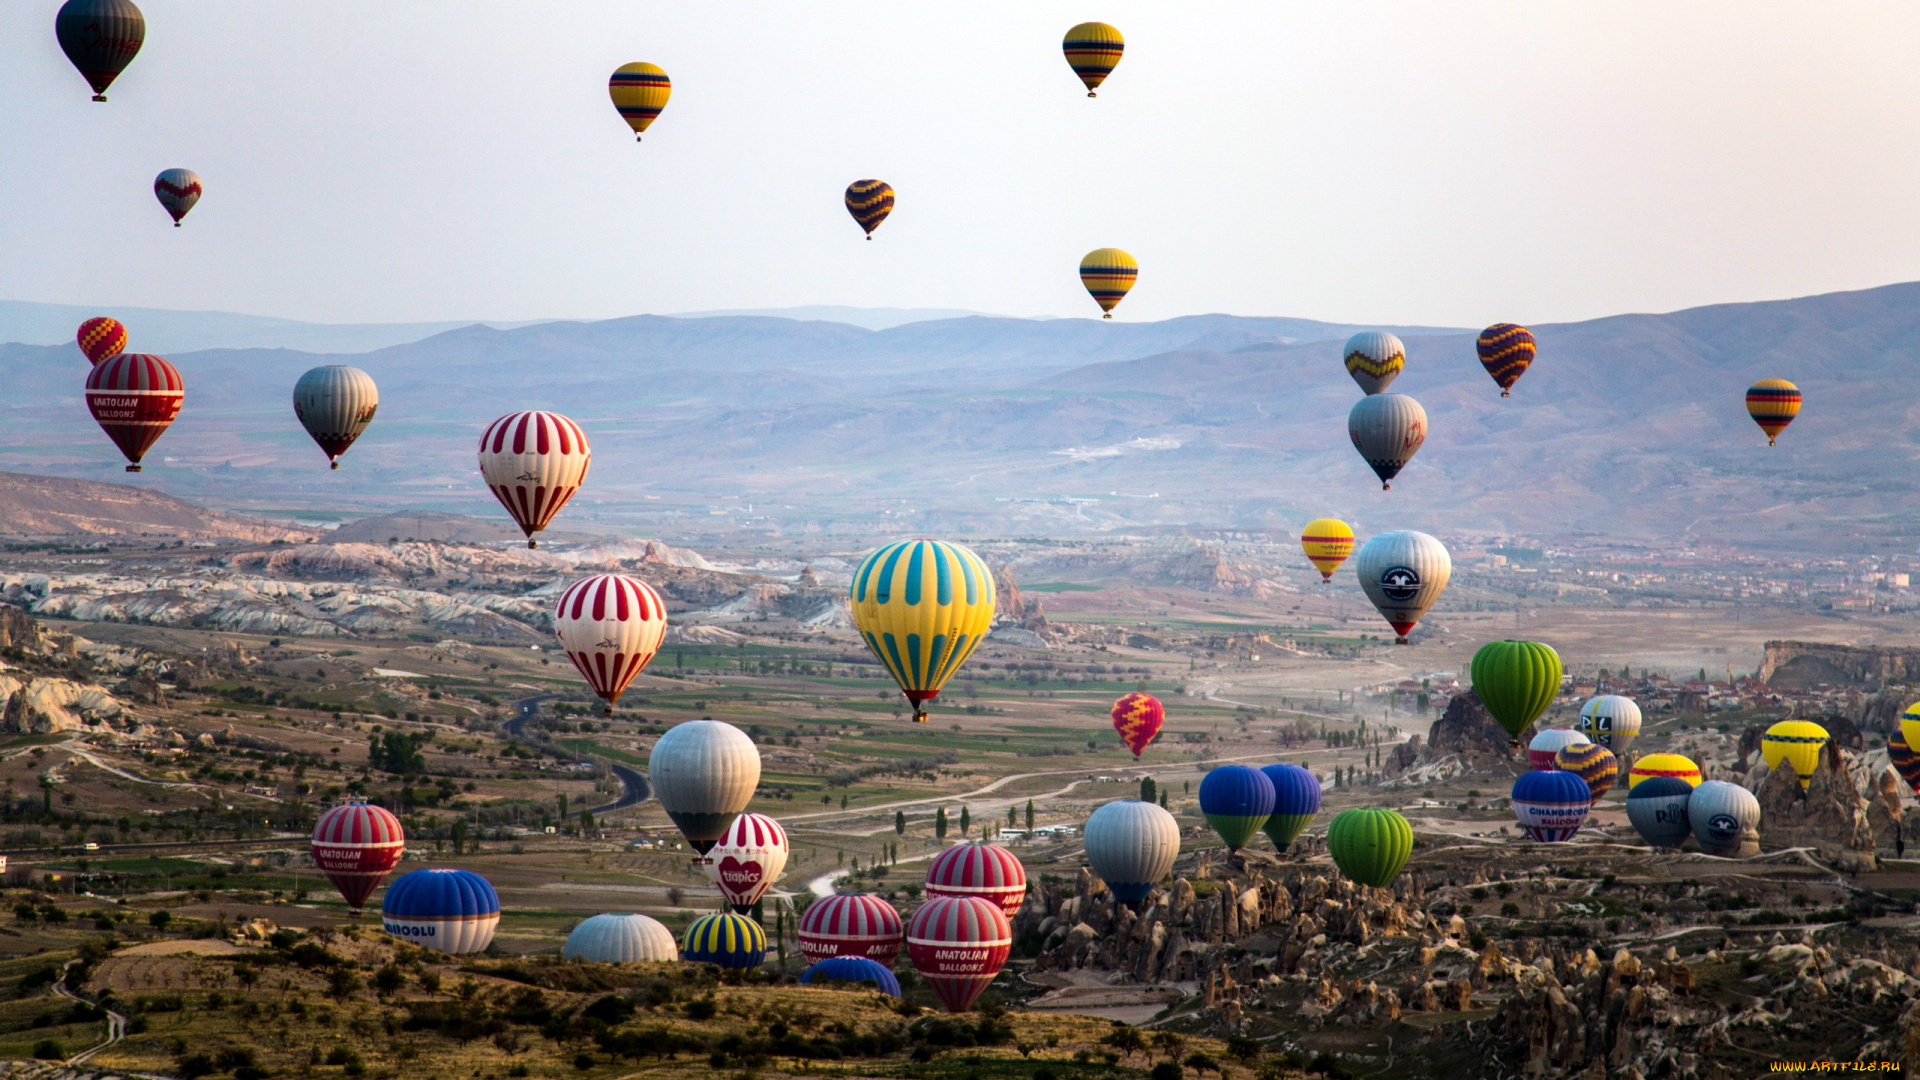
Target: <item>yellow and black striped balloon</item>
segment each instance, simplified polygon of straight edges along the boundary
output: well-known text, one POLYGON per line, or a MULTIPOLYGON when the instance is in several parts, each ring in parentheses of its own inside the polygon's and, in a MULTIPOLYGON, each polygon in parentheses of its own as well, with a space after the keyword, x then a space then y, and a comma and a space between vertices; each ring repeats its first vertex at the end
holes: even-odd
POLYGON ((635 62, 623 65, 614 72, 609 81, 610 97, 620 115, 635 133, 637 141, 664 109, 671 95, 671 82, 666 72, 658 66, 648 62, 635 62))
POLYGON ((1066 34, 1062 45, 1064 54, 1074 73, 1086 85, 1088 98, 1097 97, 1096 90, 1119 62, 1124 49, 1124 41, 1119 31, 1111 25, 1098 22, 1086 22, 1072 27, 1066 34))
POLYGON ((887 217, 895 205, 895 192, 887 182, 875 179, 861 179, 849 185, 845 193, 845 204, 849 214, 863 227, 869 241, 872 234, 887 217))
POLYGON ((1138 275, 1138 262, 1126 251, 1116 248, 1101 248, 1088 253, 1080 262, 1079 273, 1084 286, 1102 309, 1104 318, 1111 318, 1111 311, 1124 298, 1135 283, 1138 275))

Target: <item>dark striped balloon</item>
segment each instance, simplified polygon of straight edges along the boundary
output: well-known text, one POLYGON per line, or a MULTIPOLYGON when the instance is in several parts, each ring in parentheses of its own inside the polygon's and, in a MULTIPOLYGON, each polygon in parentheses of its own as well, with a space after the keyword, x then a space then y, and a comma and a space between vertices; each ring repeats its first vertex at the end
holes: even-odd
POLYGON ((93 89, 95 102, 106 102, 105 91, 137 54, 144 41, 145 26, 143 14, 131 0, 67 0, 56 16, 56 37, 63 51, 93 89))
POLYGON ((1531 331, 1519 324, 1501 323, 1490 326, 1481 332, 1476 343, 1478 355, 1487 372, 1501 388, 1501 397, 1510 396, 1510 389, 1527 370, 1535 358, 1537 351, 1537 342, 1531 331))
POLYGON ((158 355, 122 353, 104 359, 90 370, 86 383, 86 401, 92 416, 129 461, 126 471, 141 472, 140 460, 176 418, 184 400, 184 382, 178 370, 158 355))
POLYGON ((1618 775, 1619 764, 1615 754, 1597 743, 1581 742, 1562 747, 1555 755, 1555 768, 1574 774, 1587 784, 1592 801, 1599 801, 1614 785, 1618 775))
POLYGON ((1895 732, 1888 741, 1888 752, 1891 764, 1902 778, 1916 794, 1920 794, 1920 755, 1913 751, 1906 742, 1904 734, 1895 732))
POLYGON ((844 197, 847 210, 866 232, 868 239, 890 213, 895 204, 895 192, 888 183, 874 179, 861 179, 849 185, 844 197))

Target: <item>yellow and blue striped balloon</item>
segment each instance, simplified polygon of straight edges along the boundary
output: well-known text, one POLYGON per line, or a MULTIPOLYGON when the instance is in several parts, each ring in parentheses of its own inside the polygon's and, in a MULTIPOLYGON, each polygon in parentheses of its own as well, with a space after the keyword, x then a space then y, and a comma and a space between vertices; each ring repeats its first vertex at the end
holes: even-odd
POLYGON ((890 671, 914 708, 914 722, 927 722, 924 703, 934 697, 990 630, 996 609, 993 578, 984 561, 966 547, 923 538, 891 544, 871 554, 854 572, 850 593, 853 621, 874 655, 890 671))
POLYGON ((620 115, 635 133, 636 142, 663 110, 671 95, 671 81, 663 69, 651 63, 637 62, 623 65, 614 72, 609 81, 610 96, 620 115))
POLYGON ((1098 22, 1085 22, 1072 27, 1063 38, 1063 52, 1074 73, 1083 83, 1090 98, 1097 96, 1096 91, 1118 63, 1124 51, 1124 39, 1118 30, 1110 25, 1098 22))
POLYGON ((751 918, 730 911, 705 916, 693 922, 685 932, 682 945, 682 958, 688 962, 709 963, 725 968, 757 968, 764 963, 768 949, 764 929, 751 918))
POLYGON ((1111 311, 1127 294, 1136 282, 1138 274, 1138 262, 1127 252, 1117 248, 1101 248, 1090 252, 1081 259, 1079 273, 1084 286, 1102 309, 1104 318, 1111 318, 1111 311))

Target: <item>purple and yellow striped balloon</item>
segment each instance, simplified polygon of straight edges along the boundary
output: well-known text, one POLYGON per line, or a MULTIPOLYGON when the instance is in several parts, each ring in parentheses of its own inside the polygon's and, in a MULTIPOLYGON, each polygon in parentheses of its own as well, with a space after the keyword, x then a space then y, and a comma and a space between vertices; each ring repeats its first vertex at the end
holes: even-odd
POLYGON ((1527 370, 1537 354, 1537 343, 1533 334, 1525 327, 1510 323, 1498 323, 1482 331, 1476 342, 1478 355, 1487 372, 1501 388, 1501 397, 1508 397, 1512 386, 1527 370))
POLYGON ((866 232, 868 239, 890 213, 895 204, 895 192, 888 183, 875 179, 863 179, 854 182, 846 190, 844 198, 847 210, 866 232))

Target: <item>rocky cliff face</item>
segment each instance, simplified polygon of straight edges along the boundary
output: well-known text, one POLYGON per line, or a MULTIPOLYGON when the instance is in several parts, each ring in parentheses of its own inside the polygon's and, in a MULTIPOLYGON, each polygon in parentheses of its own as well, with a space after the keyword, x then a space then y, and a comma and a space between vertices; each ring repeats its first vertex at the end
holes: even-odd
POLYGON ((1833 860, 1841 860, 1842 853, 1866 853, 1868 866, 1877 845, 1868 800, 1860 793, 1853 776, 1854 755, 1829 741, 1805 789, 1790 764, 1783 761, 1779 769, 1767 770, 1763 763, 1750 773, 1748 782, 1761 804, 1761 832, 1769 847, 1812 847, 1833 860))
POLYGON ((1425 784, 1470 772, 1503 769, 1521 754, 1507 733, 1490 715, 1474 693, 1470 691, 1450 701, 1444 714, 1432 724, 1428 737, 1424 742, 1418 736, 1395 746, 1384 762, 1384 768, 1390 778, 1425 784))
POLYGON ((1770 641, 1765 644, 1764 658, 1759 673, 1760 680, 1772 686, 1790 689, 1805 689, 1820 685, 1849 686, 1864 690, 1878 689, 1890 682, 1920 683, 1920 648, 1863 647, 1794 641, 1770 641))

